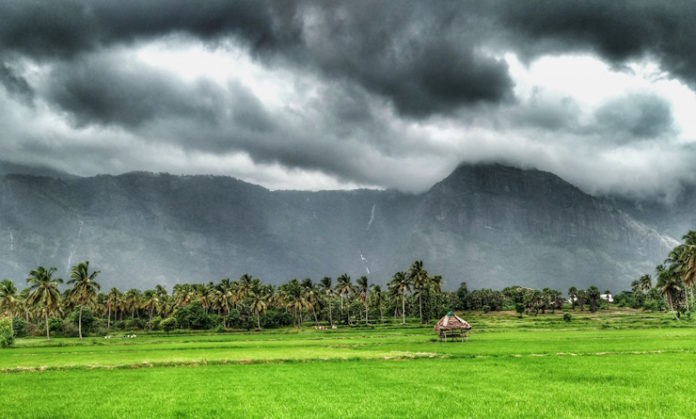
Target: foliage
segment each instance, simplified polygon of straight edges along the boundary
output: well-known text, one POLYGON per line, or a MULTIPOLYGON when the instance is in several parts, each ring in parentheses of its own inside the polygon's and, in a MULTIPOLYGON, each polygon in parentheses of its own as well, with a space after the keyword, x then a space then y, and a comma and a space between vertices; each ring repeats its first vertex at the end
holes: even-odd
POLYGON ((50 317, 49 320, 49 329, 51 332, 58 333, 63 333, 64 329, 64 325, 63 321, 64 320, 59 317, 50 317))
POLYGON ((180 328, 197 329, 209 329, 212 323, 208 315, 203 308, 200 301, 195 301, 187 306, 179 308, 175 311, 174 316, 176 319, 177 323, 180 328))
POLYGON ((0 320, 0 348, 6 348, 12 346, 14 342, 14 334, 12 328, 12 323, 10 319, 3 316, 0 320))
POLYGON ((564 313, 563 318, 563 319, 566 323, 570 323, 572 320, 572 315, 569 313, 564 313))
MULTIPOLYGON (((86 308, 83 308, 82 313, 82 328, 87 331, 91 331, 96 321, 95 317, 93 315, 92 311, 86 308)), ((79 308, 76 308, 70 313, 69 318, 70 322, 74 325, 77 326, 79 322, 80 311, 79 308)))
POLYGON ((164 319, 160 322, 160 326, 162 330, 164 330, 168 335, 173 329, 174 331, 177 327, 177 322, 176 318, 172 317, 169 317, 164 319))
POLYGON ((14 336, 17 337, 24 337, 26 336, 28 332, 27 323, 24 319, 16 317, 12 320, 12 327, 14 332, 14 336))

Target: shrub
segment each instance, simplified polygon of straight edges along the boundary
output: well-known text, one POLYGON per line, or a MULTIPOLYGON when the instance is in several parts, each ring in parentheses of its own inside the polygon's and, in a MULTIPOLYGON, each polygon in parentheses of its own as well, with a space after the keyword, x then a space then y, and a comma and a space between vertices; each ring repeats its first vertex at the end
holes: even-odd
POLYGON ((17 337, 23 337, 27 335, 27 324, 25 320, 21 318, 14 318, 12 322, 12 327, 14 331, 14 336, 17 337))
POLYGON ((63 322, 62 325, 62 329, 61 331, 64 337, 75 337, 79 336, 78 327, 73 323, 71 319, 66 318, 63 322))
POLYGON ((572 321, 572 317, 570 313, 565 313, 563 316, 563 320, 567 323, 571 322, 572 321))
POLYGON ((159 316, 156 316, 152 318, 152 320, 148 323, 148 327, 152 330, 159 330, 160 324, 162 320, 163 319, 159 316))
POLYGON ((518 314, 518 317, 522 319, 523 315, 525 308, 524 304, 520 302, 516 303, 515 304, 515 310, 518 314))
POLYGON ((49 330, 50 332, 59 333, 63 333, 63 328, 64 324, 62 319, 57 317, 50 317, 49 320, 49 330))
POLYGON ((217 333, 221 333, 225 332, 225 330, 223 326, 224 325, 219 324, 215 329, 216 334, 217 333))
POLYGON ((491 307, 488 305, 483 305, 482 307, 482 311, 485 313, 489 313, 491 311, 491 307))
POLYGON ((14 334, 12 330, 12 324, 9 318, 0 318, 0 347, 5 348, 10 347, 14 342, 14 334))
POLYGON ((231 309, 227 314, 225 320, 226 318, 226 323, 228 327, 241 327, 241 315, 239 311, 235 309, 231 309))
POLYGON ((261 317, 261 323, 263 328, 275 328, 289 326, 292 324, 293 320, 291 314, 283 310, 271 309, 264 313, 261 317))
MULTIPOLYGON (((82 330, 84 335, 91 330, 95 323, 95 319, 91 311, 87 308, 83 307, 82 318, 82 330)), ((73 325, 77 326, 79 322, 79 306, 71 312, 69 316, 69 320, 73 325)))
POLYGON ((161 321, 159 326, 168 334, 169 334, 169 332, 177 328, 177 322, 176 318, 172 317, 168 317, 161 321))
POLYGON ((198 301, 192 303, 188 306, 177 309, 174 315, 180 328, 202 329, 206 329, 210 328, 211 324, 210 318, 203 308, 200 302, 198 301))
POLYGON ((145 325, 145 322, 141 319, 137 318, 133 318, 131 319, 125 320, 124 325, 125 330, 131 330, 144 329, 145 325))

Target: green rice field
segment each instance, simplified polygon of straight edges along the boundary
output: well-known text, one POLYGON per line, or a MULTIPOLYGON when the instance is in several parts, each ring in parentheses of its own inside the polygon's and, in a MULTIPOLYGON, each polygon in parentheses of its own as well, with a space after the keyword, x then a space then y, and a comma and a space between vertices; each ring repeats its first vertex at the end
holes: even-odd
POLYGON ((246 333, 202 334, 198 333, 148 334, 127 338, 115 333, 109 340, 101 337, 54 339, 20 338, 13 349, 0 350, 0 416, 8 417, 480 417, 696 417, 696 322, 675 320, 668 315, 613 310, 596 315, 573 313, 573 322, 565 323, 560 313, 518 319, 512 314, 466 314, 474 328, 467 342, 440 342, 431 328, 414 324, 315 330, 310 327, 246 333))

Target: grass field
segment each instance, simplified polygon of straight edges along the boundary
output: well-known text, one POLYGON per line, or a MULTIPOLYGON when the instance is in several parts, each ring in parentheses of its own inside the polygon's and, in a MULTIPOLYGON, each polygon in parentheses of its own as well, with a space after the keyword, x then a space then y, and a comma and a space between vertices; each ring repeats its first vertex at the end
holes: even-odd
POLYGON ((686 321, 676 322, 666 315, 616 311, 595 315, 575 315, 572 323, 563 322, 560 314, 518 320, 511 315, 467 315, 474 327, 468 342, 438 342, 431 328, 386 326, 322 331, 289 329, 254 333, 141 335, 132 340, 115 335, 112 339, 20 339, 13 349, 0 351, 0 407, 3 417, 158 417, 261 416, 286 417, 454 417, 692 417, 696 416, 696 324, 686 321))

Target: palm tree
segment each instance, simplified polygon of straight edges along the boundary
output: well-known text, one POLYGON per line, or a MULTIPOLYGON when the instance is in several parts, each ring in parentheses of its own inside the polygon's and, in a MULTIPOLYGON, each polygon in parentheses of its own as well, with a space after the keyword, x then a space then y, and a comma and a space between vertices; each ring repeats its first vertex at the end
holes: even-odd
POLYGON ((650 291, 652 288, 652 280, 651 275, 647 274, 645 275, 644 275, 639 278, 640 290, 646 293, 650 291))
POLYGON ((377 307, 378 307, 380 314, 380 322, 384 324, 383 309, 383 293, 380 285, 376 284, 372 286, 372 292, 375 298, 374 297, 374 302, 377 307))
POLYGON ((280 291, 284 293, 284 298, 287 306, 292 312, 295 323, 298 328, 301 328, 302 320, 302 312, 307 306, 307 302, 305 299, 302 287, 298 280, 294 278, 282 286, 280 291))
POLYGON ((248 294, 249 306, 253 313, 255 314, 257 322, 257 330, 261 330, 260 318, 260 314, 266 311, 269 297, 272 292, 272 289, 269 290, 268 286, 262 286, 259 280, 255 279, 251 286, 248 294))
POLYGON ((425 320, 423 318, 422 305, 422 295, 428 285, 429 281, 429 275, 427 271, 423 268, 423 262, 420 260, 415 260, 412 264, 408 272, 408 278, 418 296, 419 306, 419 312, 421 323, 425 320))
POLYGON ((302 283, 304 294, 304 298, 307 303, 307 305, 311 307, 313 315, 315 322, 315 326, 318 326, 318 320, 315 307, 319 301, 319 297, 318 292, 311 279, 307 277, 302 283))
POLYGON ((11 331, 14 335, 13 322, 13 317, 19 305, 19 300, 17 294, 17 290, 13 282, 9 279, 5 279, 0 282, 0 309, 8 315, 10 322, 11 331))
POLYGON ((575 310, 577 301, 578 299, 578 290, 575 286, 571 286, 568 291, 568 295, 571 302, 573 312, 575 310))
POLYGON ((368 316, 369 298, 369 287, 368 278, 365 276, 361 276, 357 281, 358 290, 361 302, 365 305, 365 316, 366 314, 365 323, 369 324, 368 316))
POLYGON ((658 278, 657 286, 659 289, 661 295, 666 297, 670 311, 675 311, 675 298, 678 306, 678 299, 681 294, 682 288, 682 282, 679 273, 671 267, 666 269, 664 265, 659 265, 656 269, 658 278))
POLYGON ((217 298, 219 302, 219 305, 222 311, 223 321, 223 327, 226 328, 227 327, 226 322, 227 315, 229 314, 230 309, 234 307, 236 299, 234 287, 232 281, 228 278, 226 278, 221 280, 220 284, 218 286, 218 294, 217 298))
POLYGON ((690 295, 693 304, 693 289, 696 284, 696 231, 691 231, 683 236, 684 244, 684 248, 681 255, 682 275, 682 280, 688 291, 688 298, 690 295))
MULTIPOLYGON (((684 264, 686 262, 688 250, 687 246, 685 244, 681 244, 674 248, 669 254, 665 262, 669 268, 666 268, 674 274, 674 275, 678 276, 680 281, 684 278, 684 273, 685 269, 684 264)), ((686 306, 686 310, 689 311, 689 303, 688 292, 685 297, 686 306)), ((682 283, 685 292, 688 287, 686 283, 682 283)))
POLYGON ((406 293, 411 291, 411 283, 405 272, 396 272, 389 284, 390 289, 397 295, 401 295, 402 305, 402 324, 406 325, 405 314, 405 299, 406 293))
POLYGON ((94 271, 89 274, 89 262, 85 261, 72 267, 68 284, 74 285, 70 293, 72 300, 79 304, 78 331, 80 339, 82 339, 82 323, 83 305, 94 305, 97 292, 101 287, 95 280, 100 271, 94 271))
POLYGON ((116 311, 118 308, 119 300, 121 297, 121 292, 116 288, 112 288, 107 295, 107 302, 106 300, 108 314, 107 317, 107 330, 110 330, 111 312, 113 309, 114 313, 114 320, 116 320, 116 311))
POLYGON ((332 316, 332 300, 334 296, 334 291, 332 288, 332 279, 329 277, 324 277, 320 282, 320 286, 322 290, 328 301, 329 313, 329 318, 330 324, 333 329, 333 325, 334 327, 332 316))
POLYGON ((124 301, 125 309, 131 313, 131 319, 134 320, 136 313, 140 307, 141 301, 141 294, 140 290, 136 289, 129 289, 124 296, 124 301))
MULTIPOLYGON (((354 292, 354 288, 351 282, 351 277, 345 273, 337 278, 337 284, 336 289, 341 299, 341 310, 343 310, 344 299, 349 299, 354 292)), ((346 324, 350 324, 350 303, 347 304, 346 324)))
POLYGON ((47 269, 42 266, 40 266, 30 272, 27 281, 29 284, 30 293, 27 299, 27 304, 36 308, 43 313, 45 321, 47 339, 50 339, 50 333, 48 319, 49 315, 57 310, 59 306, 61 296, 57 286, 64 281, 59 278, 53 278, 53 274, 58 270, 54 267, 47 269))

